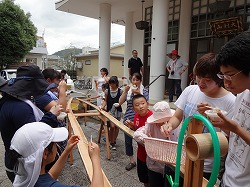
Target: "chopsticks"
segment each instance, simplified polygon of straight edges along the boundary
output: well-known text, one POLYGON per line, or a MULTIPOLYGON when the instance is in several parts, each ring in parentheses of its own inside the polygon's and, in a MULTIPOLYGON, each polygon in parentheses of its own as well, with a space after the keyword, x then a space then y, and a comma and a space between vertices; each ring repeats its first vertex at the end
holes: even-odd
MULTIPOLYGON (((83 142, 84 143, 88 145, 90 143, 86 140, 82 140, 83 142)), ((92 138, 92 133, 90 137, 90 142, 92 142, 93 136, 92 138)))

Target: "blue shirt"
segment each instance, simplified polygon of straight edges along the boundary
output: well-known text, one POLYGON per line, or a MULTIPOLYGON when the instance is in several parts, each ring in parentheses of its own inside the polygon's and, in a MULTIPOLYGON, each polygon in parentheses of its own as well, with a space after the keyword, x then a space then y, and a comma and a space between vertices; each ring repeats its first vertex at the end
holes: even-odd
POLYGON ((80 186, 70 185, 65 185, 54 179, 47 173, 46 174, 40 175, 34 187, 78 187, 80 186))
POLYGON ((35 100, 35 103, 38 108, 44 112, 46 112, 44 108, 51 102, 53 101, 53 100, 49 94, 50 93, 47 93, 43 95, 35 100))

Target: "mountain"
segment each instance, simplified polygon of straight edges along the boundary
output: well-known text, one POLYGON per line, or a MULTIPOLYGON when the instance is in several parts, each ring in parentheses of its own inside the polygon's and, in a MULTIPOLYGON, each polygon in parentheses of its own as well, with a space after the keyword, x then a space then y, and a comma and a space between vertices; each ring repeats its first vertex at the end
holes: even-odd
POLYGON ((66 49, 58 51, 53 54, 54 55, 60 56, 62 58, 69 58, 70 55, 74 55, 72 56, 80 54, 82 51, 82 49, 76 48, 68 48, 70 49, 66 49))

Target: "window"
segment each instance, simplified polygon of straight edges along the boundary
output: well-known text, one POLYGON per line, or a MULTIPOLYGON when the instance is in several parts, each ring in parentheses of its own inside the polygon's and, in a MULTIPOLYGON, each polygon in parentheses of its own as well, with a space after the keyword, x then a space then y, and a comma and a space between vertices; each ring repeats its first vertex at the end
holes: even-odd
MULTIPOLYGON (((169 8, 169 12, 168 29, 168 42, 177 41, 178 39, 179 27, 180 9, 180 0, 170 0, 169 8)), ((150 45, 151 43, 152 25, 153 7, 148 7, 146 8, 145 9, 145 19, 148 23, 149 21, 149 28, 145 30, 144 35, 144 45, 150 45)))
POLYGON ((211 5, 218 1, 212 0, 193 0, 192 3, 192 13, 191 34, 191 39, 207 37, 212 37, 212 33, 210 32, 210 28, 209 21, 219 19, 223 19, 229 17, 233 17, 239 15, 243 16, 243 23, 245 22, 250 23, 250 3, 249 5, 250 0, 231 0, 231 3, 227 11, 221 12, 211 12, 211 8, 218 8, 218 4, 216 7, 212 6, 211 5))
POLYGON ((37 58, 26 58, 26 62, 34 64, 38 65, 37 64, 37 58))
POLYGON ((85 60, 85 65, 91 65, 91 60, 85 60))

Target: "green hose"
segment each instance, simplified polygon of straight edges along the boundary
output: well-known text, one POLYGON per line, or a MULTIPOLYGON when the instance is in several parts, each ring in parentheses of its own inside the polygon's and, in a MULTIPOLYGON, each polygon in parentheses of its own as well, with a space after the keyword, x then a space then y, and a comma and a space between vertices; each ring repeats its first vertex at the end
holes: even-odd
POLYGON ((203 116, 199 114, 195 114, 191 117, 189 117, 185 119, 182 125, 182 129, 181 127, 178 143, 177 152, 176 164, 175 175, 175 179, 173 183, 171 176, 167 176, 168 179, 172 187, 179 187, 180 166, 181 160, 182 147, 184 139, 185 132, 188 126, 188 123, 190 119, 194 118, 202 121, 204 125, 208 128, 212 138, 214 154, 214 162, 211 176, 207 185, 207 187, 213 187, 216 182, 220 167, 220 145, 218 137, 216 133, 216 131, 211 123, 208 119, 203 116))

